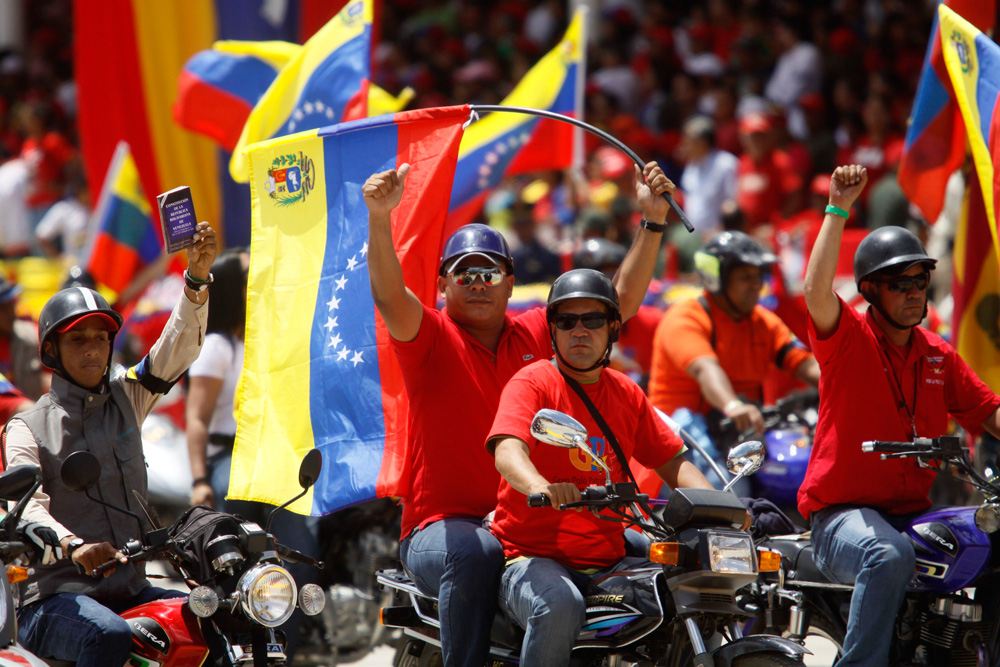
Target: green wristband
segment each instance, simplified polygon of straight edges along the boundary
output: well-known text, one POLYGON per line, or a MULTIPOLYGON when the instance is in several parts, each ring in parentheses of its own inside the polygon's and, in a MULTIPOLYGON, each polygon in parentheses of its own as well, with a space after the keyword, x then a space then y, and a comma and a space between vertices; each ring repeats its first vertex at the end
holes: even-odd
POLYGON ((834 214, 843 218, 846 220, 849 218, 849 212, 831 204, 826 206, 825 212, 834 214))

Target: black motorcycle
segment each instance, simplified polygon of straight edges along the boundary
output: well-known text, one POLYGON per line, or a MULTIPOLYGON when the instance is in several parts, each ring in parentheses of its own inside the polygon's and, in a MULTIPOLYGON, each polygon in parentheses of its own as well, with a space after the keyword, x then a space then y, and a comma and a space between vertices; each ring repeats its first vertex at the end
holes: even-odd
MULTIPOLYGON (((533 418, 532 433, 541 441, 561 447, 582 449, 606 471, 606 485, 585 488, 582 501, 563 505, 559 508, 585 507, 605 518, 641 528, 653 541, 649 555, 655 566, 628 570, 596 578, 586 593, 586 619, 573 650, 573 663, 580 666, 673 665, 768 667, 798 665, 806 649, 781 637, 764 635, 744 636, 741 629, 749 614, 736 603, 736 593, 757 579, 761 561, 750 534, 742 528, 747 516, 746 506, 728 491, 677 488, 662 512, 652 511, 647 495, 639 493, 633 483, 612 483, 607 465, 589 448, 585 427, 565 414, 543 409, 533 418)), ((395 594, 395 605, 382 609, 382 623, 402 629, 407 640, 396 655, 395 667, 424 667, 440 661, 440 638, 436 599, 423 595, 403 570, 387 570, 379 573, 379 581, 395 594)), ((491 636, 491 655, 494 665, 518 664, 523 630, 498 611, 491 636)), ((754 442, 735 447, 728 462, 737 480, 755 471, 764 459, 761 444, 754 442)), ((547 505, 548 497, 534 494, 527 499, 531 506, 547 505)), ((764 559, 777 565, 776 553, 764 559)))

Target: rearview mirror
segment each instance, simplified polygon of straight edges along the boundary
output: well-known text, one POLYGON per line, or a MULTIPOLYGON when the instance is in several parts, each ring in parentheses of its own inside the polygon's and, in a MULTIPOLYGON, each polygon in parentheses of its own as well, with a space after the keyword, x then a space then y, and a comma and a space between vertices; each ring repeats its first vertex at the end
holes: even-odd
POLYGON ((19 465, 8 469, 0 475, 0 498, 7 501, 18 501, 30 490, 40 472, 39 467, 34 465, 19 465))
POLYGON ((72 491, 84 491, 95 484, 100 477, 101 469, 100 462, 90 451, 77 451, 69 455, 62 464, 60 471, 62 482, 72 491))
POLYGON ((577 448, 588 454, 595 464, 605 471, 607 485, 611 484, 610 470, 606 463, 589 447, 586 428, 577 420, 561 412, 549 409, 542 409, 537 412, 532 421, 531 428, 531 434, 540 441, 554 446, 573 449, 577 448))
POLYGON ((732 448, 727 459, 727 467, 729 471, 735 475, 739 475, 744 476, 752 474, 758 471, 762 464, 764 459, 764 445, 759 441, 746 441, 732 448))
POLYGON ((587 431, 581 423, 566 414, 550 409, 542 409, 537 412, 532 421, 531 428, 531 434, 537 439, 548 444, 566 448, 575 448, 580 447, 581 443, 586 446, 587 431))
POLYGON ((322 466, 322 453, 317 449, 311 449, 306 454, 300 465, 298 480, 300 485, 303 489, 307 489, 314 485, 318 479, 322 466))

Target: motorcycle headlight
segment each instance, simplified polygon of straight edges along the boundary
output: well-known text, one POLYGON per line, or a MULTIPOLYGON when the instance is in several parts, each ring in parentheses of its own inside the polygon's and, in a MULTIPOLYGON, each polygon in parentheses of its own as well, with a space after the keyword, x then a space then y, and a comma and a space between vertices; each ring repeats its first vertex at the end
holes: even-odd
POLYGON ((307 583, 299 590, 299 606, 306 615, 311 616, 318 614, 323 611, 325 604, 325 593, 322 587, 312 583, 307 583))
POLYGON ((241 577, 237 587, 240 594, 242 608, 253 620, 267 627, 276 627, 286 622, 296 607, 297 591, 294 581, 288 571, 278 565, 269 564, 254 566, 241 577))
POLYGON ((712 571, 727 573, 756 573, 755 551, 750 536, 742 533, 725 533, 709 531, 706 536, 707 552, 707 563, 712 571))

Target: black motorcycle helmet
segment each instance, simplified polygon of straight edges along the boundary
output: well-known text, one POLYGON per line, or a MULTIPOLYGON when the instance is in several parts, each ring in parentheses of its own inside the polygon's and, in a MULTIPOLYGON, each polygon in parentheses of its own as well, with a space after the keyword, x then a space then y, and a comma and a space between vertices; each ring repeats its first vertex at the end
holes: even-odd
MULTIPOLYGON (((110 339, 113 349, 114 337, 123 324, 123 318, 117 311, 113 310, 103 296, 89 288, 78 286, 61 290, 51 297, 42 309, 39 318, 39 353, 44 366, 60 373, 68 380, 73 381, 66 375, 61 360, 45 351, 45 343, 51 339, 55 333, 68 330, 81 320, 89 316, 98 315, 107 319, 114 328, 110 332, 110 339)), ((109 354, 105 380, 108 376, 111 358, 109 354)))
POLYGON ((508 275, 513 274, 513 260, 506 240, 500 232, 484 224, 473 223, 461 227, 449 237, 445 244, 439 264, 439 275, 444 276, 454 269, 454 265, 463 257, 470 254, 477 254, 484 255, 492 260, 503 264, 508 275))
POLYGON ((605 267, 619 267, 624 260, 628 250, 624 246, 605 238, 592 238, 585 241, 581 247, 573 256, 573 265, 575 269, 585 268, 600 271, 605 267))
MULTIPOLYGON (((929 256, 919 239, 907 229, 899 226, 886 226, 873 231, 864 238, 856 250, 854 261, 854 275, 858 290, 862 295, 882 316, 891 326, 901 330, 912 328, 903 325, 891 317, 884 309, 880 298, 872 298, 876 294, 870 290, 862 290, 862 283, 880 275, 893 276, 903 273, 918 264, 923 265, 927 271, 934 270, 937 261, 929 256)), ((927 313, 927 304, 925 300, 924 317, 927 313)))
POLYGON ((909 269, 916 264, 922 264, 932 271, 937 261, 929 256, 917 236, 905 228, 897 226, 884 226, 870 233, 862 240, 857 249, 854 260, 854 276, 859 291, 864 280, 872 278, 875 274, 898 275, 909 269))
POLYGON ((599 367, 608 365, 612 346, 618 339, 622 321, 617 292, 612 282, 604 273, 591 269, 574 269, 563 274, 553 282, 547 301, 546 315, 549 326, 553 348, 563 364, 580 372, 587 372, 599 367), (589 368, 581 369, 571 365, 561 356, 555 341, 555 318, 558 304, 568 300, 581 298, 597 300, 605 305, 611 324, 606 353, 602 359, 589 368))
POLYGON ((696 252, 694 258, 696 270, 705 290, 713 294, 725 294, 730 273, 734 268, 745 265, 755 266, 766 270, 778 262, 778 258, 750 236, 740 231, 725 231, 715 236, 696 252))

